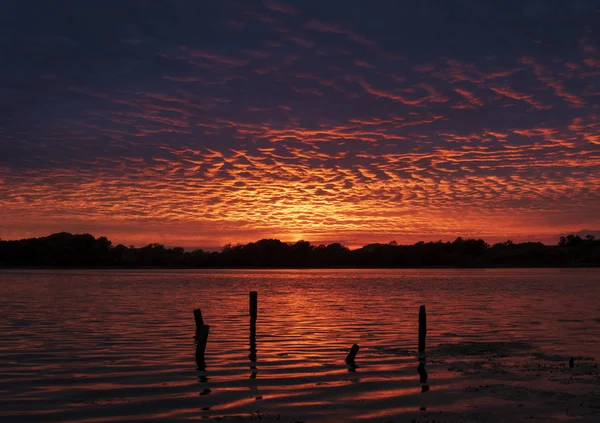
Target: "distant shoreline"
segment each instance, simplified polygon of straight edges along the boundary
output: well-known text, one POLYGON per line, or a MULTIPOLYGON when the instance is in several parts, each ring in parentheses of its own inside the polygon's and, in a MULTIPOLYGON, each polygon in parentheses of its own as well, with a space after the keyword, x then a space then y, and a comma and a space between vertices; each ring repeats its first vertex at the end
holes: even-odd
POLYGON ((272 267, 274 266, 254 267, 184 267, 162 266, 134 266, 130 267, 114 266, 101 267, 93 266, 88 267, 80 266, 24 266, 4 267, 0 266, 0 271, 3 270, 404 270, 445 270, 455 269, 457 270, 480 269, 571 269, 582 268, 591 269, 596 268, 600 269, 600 265, 594 264, 576 264, 578 265, 536 266, 474 266, 422 266, 418 267, 402 266, 389 267, 353 266, 304 267, 272 267))
POLYGON ((495 268, 573 268, 600 267, 600 241, 590 234, 583 238, 576 235, 561 237, 556 245, 547 245, 537 242, 514 243, 509 240, 491 245, 481 239, 457 238, 452 242, 421 242, 411 245, 400 245, 395 242, 384 244, 369 244, 357 249, 350 249, 338 243, 326 245, 314 245, 307 241, 288 243, 275 239, 264 239, 246 244, 227 245, 219 252, 210 252, 201 250, 187 251, 180 247, 168 248, 160 244, 152 244, 139 248, 133 246, 115 245, 105 237, 97 238, 89 234, 72 234, 64 232, 44 237, 0 242, 0 268, 77 269, 318 269, 440 269, 495 268))

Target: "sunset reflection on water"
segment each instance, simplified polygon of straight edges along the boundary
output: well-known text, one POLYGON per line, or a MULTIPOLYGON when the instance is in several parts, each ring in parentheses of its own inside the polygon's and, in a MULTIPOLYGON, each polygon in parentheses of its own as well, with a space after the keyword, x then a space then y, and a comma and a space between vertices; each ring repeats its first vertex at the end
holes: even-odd
MULTIPOLYGON (((555 410, 543 402, 544 395, 561 390, 567 395, 597 395, 598 374, 586 356, 600 357, 600 309, 597 302, 600 292, 600 273, 596 270, 438 270, 127 271, 3 271, 0 283, 0 373, 4 381, 0 390, 0 415, 11 421, 143 421, 153 419, 177 421, 207 417, 243 420, 252 417, 313 421, 407 419, 442 412, 448 422, 473 412, 540 412, 553 414, 573 409, 566 399, 555 410), (192 310, 201 307, 205 323, 210 325, 204 368, 195 362, 194 321, 192 310), (427 354, 417 355, 418 310, 420 304, 427 304, 428 323, 427 354), (501 343, 500 352, 476 354, 464 347, 464 342, 501 343), (248 291, 258 290, 258 316, 254 340, 248 308, 248 291), (343 361, 353 343, 361 345, 354 370, 343 361), (556 356, 582 356, 573 372, 556 356), (439 344, 459 345, 445 354, 439 344)), ((583 416, 594 422, 594 409, 584 408, 583 416)))

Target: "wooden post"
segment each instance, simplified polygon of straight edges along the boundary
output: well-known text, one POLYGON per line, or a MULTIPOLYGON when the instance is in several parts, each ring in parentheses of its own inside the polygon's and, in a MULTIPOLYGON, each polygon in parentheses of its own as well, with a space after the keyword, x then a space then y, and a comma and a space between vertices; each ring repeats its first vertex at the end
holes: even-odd
POLYGON ((249 308, 250 314, 250 352, 249 356, 251 373, 250 379, 255 379, 257 376, 257 370, 256 363, 257 359, 256 336, 257 309, 257 291, 250 291, 250 304, 249 308))
POLYGON ((209 333, 210 325, 204 325, 199 329, 197 338, 196 357, 196 362, 199 363, 204 361, 205 350, 209 333))
POLYGON ((256 321, 257 319, 257 291, 251 291, 250 294, 250 308, 249 306, 250 312, 251 320, 256 321))
POLYGON ((354 363, 355 359, 356 356, 359 351, 359 347, 357 344, 353 344, 351 348, 349 353, 346 358, 346 362, 350 364, 354 363))
POLYGON ((196 332, 198 333, 203 325, 204 324, 203 321, 202 313, 200 309, 196 309, 193 311, 196 325, 196 332))
POLYGON ((427 329, 426 316, 426 312, 425 305, 421 305, 419 312, 419 329, 418 348, 419 352, 425 351, 426 345, 426 335, 427 329))
POLYGON ((428 379, 428 375, 425 368, 426 364, 426 356, 425 352, 426 346, 426 334, 427 330, 426 315, 426 310, 425 305, 421 305, 419 311, 419 328, 418 341, 419 361, 419 365, 417 369, 420 376, 421 388, 421 392, 424 393, 428 392, 431 389, 427 383, 428 379))

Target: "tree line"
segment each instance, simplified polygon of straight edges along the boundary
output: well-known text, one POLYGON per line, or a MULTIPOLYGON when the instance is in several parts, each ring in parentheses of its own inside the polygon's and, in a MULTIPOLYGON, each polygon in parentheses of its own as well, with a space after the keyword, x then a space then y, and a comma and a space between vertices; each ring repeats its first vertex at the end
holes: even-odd
POLYGON ((96 238, 89 234, 72 234, 64 232, 45 237, 8 241, 0 240, 0 267, 170 267, 193 268, 215 267, 250 268, 254 267, 287 268, 364 267, 378 268, 451 267, 548 267, 571 266, 600 266, 600 241, 589 235, 584 238, 576 235, 562 236, 556 245, 548 245, 538 242, 514 243, 510 241, 490 245, 481 239, 468 239, 458 238, 452 242, 421 242, 411 245, 398 245, 394 242, 387 244, 372 244, 352 250, 338 243, 326 245, 313 245, 306 241, 286 243, 276 239, 265 239, 247 244, 227 245, 219 253, 200 250, 186 251, 182 247, 168 248, 160 244, 152 244, 139 248, 119 244, 115 246, 105 237, 96 238))

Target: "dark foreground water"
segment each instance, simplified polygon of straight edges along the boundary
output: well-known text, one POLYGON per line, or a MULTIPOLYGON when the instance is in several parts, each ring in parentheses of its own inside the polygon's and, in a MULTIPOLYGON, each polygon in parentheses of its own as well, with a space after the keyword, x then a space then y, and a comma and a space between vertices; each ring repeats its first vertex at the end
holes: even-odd
POLYGON ((410 422, 600 421, 600 379, 596 362, 600 357, 600 269, 488 270, 439 270, 125 271, 0 271, 0 421, 13 422, 181 421, 207 419, 226 421, 256 420, 294 422, 341 421, 410 422), (210 330, 205 370, 199 370, 195 361, 193 309, 200 307, 210 330), (417 354, 418 308, 426 303, 428 316, 428 352, 420 361, 417 354), (255 346, 250 345, 248 291, 260 292, 255 346), (343 361, 352 343, 361 345, 354 370, 343 361), (574 368, 567 362, 574 355, 574 368))

